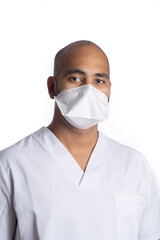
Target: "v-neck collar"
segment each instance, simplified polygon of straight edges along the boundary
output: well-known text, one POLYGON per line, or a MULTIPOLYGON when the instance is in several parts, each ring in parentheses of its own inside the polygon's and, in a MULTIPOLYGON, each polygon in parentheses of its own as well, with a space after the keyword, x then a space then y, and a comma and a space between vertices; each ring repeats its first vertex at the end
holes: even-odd
POLYGON ((87 166, 84 172, 68 150, 62 143, 55 135, 53 132, 46 127, 42 127, 40 130, 40 134, 39 136, 45 145, 50 154, 53 155, 57 162, 66 173, 68 176, 80 189, 93 190, 97 188, 101 180, 103 173, 103 165, 104 157, 106 156, 105 151, 106 153, 106 138, 104 141, 104 136, 102 132, 98 129, 99 135, 97 141, 94 148, 88 161, 87 166), (56 152, 56 159, 55 156, 55 150, 56 152))

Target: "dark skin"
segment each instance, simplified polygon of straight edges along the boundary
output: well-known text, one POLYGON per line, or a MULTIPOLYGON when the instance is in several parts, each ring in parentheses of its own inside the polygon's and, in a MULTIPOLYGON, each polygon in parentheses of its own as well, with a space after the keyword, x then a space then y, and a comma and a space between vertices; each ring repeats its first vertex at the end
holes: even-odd
MULTIPOLYGON (((66 89, 72 88, 80 86, 87 84, 90 84, 96 88, 101 91, 109 97, 110 93, 111 83, 109 79, 109 68, 108 61, 104 53, 97 47, 93 45, 88 45, 86 46, 73 46, 66 50, 63 56, 63 65, 60 71, 57 82, 57 87, 58 93, 66 89)), ((67 149, 73 157, 77 162, 83 171, 85 171, 89 159, 98 139, 97 124, 87 129, 80 129, 76 128, 67 122, 59 110, 57 105, 55 103, 55 108, 53 120, 48 127, 62 143, 67 149)), ((55 92, 54 77, 50 76, 47 82, 49 95, 54 100, 55 92)))

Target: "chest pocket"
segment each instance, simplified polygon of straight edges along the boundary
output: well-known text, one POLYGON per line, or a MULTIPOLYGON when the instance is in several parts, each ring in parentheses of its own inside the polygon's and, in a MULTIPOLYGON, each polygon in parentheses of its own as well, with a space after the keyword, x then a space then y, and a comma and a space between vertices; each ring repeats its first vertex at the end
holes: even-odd
POLYGON ((145 204, 146 198, 145 196, 136 195, 118 194, 114 194, 115 206, 116 218, 117 240, 138 240, 138 234, 140 226, 142 216, 145 204))

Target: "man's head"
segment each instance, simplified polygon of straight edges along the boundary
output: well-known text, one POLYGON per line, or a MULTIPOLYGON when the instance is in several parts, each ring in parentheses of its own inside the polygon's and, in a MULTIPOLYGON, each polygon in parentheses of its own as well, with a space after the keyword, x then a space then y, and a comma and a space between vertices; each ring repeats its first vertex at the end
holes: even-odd
POLYGON ((94 43, 90 41, 81 40, 83 41, 77 41, 70 44, 65 47, 58 52, 55 57, 54 66, 54 76, 48 78, 48 88, 51 99, 63 90, 80 86, 87 84, 90 84, 106 94, 109 99, 110 93, 110 85, 111 87, 109 72, 109 64, 108 59, 106 55, 101 48, 94 43))

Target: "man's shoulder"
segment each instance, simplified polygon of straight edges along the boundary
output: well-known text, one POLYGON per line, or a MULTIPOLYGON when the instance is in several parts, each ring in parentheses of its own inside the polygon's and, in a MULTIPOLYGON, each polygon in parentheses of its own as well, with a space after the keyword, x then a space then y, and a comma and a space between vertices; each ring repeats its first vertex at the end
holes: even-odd
POLYGON ((18 158, 22 155, 24 155, 27 153, 25 152, 31 151, 31 147, 32 149, 35 143, 36 145, 37 139, 38 134, 42 131, 43 127, 41 128, 19 140, 19 141, 11 145, 0 151, 0 162, 7 164, 8 161, 12 161, 12 159, 14 159, 18 158))
MULTIPOLYGON (((126 183, 132 183, 132 186, 136 186, 134 187, 137 188, 137 186, 141 187, 141 191, 142 193, 144 189, 144 194, 151 192, 148 190, 149 186, 153 188, 152 184, 156 186, 157 182, 159 187, 158 179, 153 168, 153 166, 150 160, 143 155, 142 153, 135 149, 131 147, 121 143, 109 137, 102 133, 103 134, 102 138, 106 143, 106 148, 108 148, 108 152, 107 150, 108 156, 106 153, 107 164, 109 161, 109 165, 112 173, 115 172, 115 176, 122 176, 122 181, 123 179, 126 183)), ((126 185, 129 186, 131 185, 126 185)))
POLYGON ((120 159, 137 159, 142 162, 145 163, 147 163, 147 160, 145 156, 140 152, 138 150, 134 148, 124 144, 112 138, 111 138, 106 135, 101 130, 101 135, 103 139, 106 143, 106 148, 108 145, 108 148, 109 152, 117 158, 118 157, 120 159))

